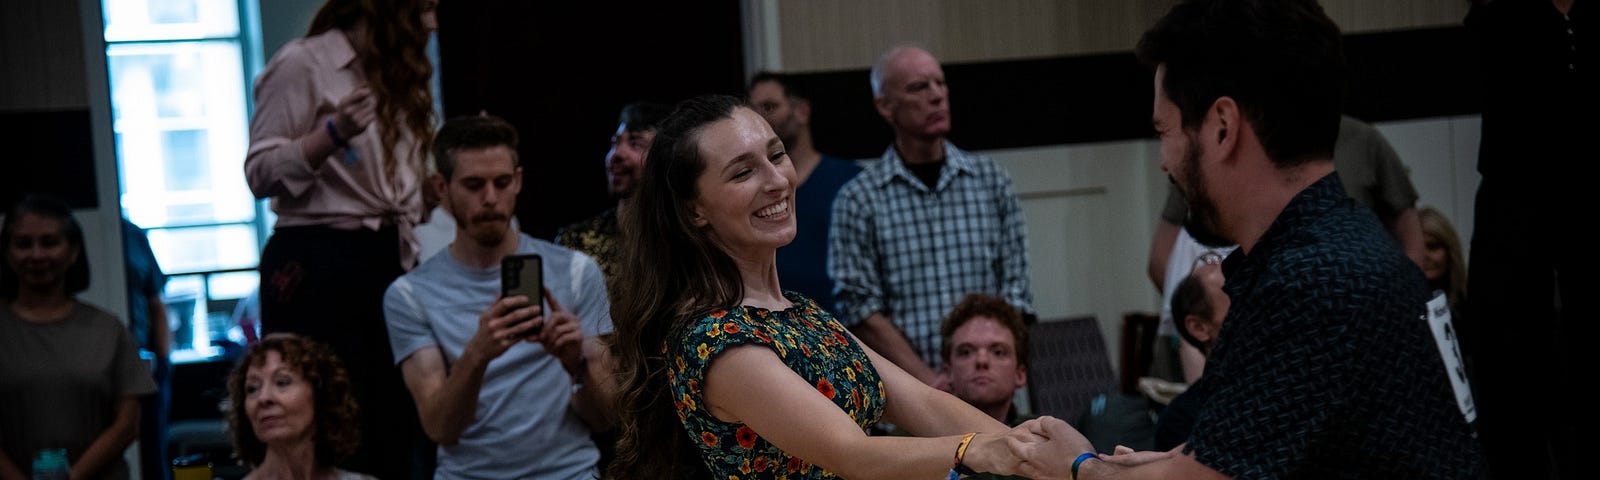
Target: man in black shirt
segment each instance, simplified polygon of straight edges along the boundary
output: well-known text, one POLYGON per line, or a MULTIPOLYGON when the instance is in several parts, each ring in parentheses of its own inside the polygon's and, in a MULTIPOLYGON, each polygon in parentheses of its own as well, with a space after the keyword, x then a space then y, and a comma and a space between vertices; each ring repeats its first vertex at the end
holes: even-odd
POLYGON ((1579 299, 1600 289, 1589 226, 1580 211, 1593 202, 1594 134, 1600 127, 1600 28, 1600 4, 1570 0, 1487 0, 1477 2, 1465 21, 1479 55, 1484 91, 1478 168, 1481 178, 1475 204, 1465 321, 1459 322, 1464 352, 1474 359, 1474 388, 1482 413, 1479 425, 1486 453, 1495 476, 1522 478, 1588 478, 1585 446, 1592 436, 1570 419, 1588 414, 1590 401, 1582 395, 1565 394, 1570 381, 1589 377, 1593 358, 1587 351, 1596 335, 1595 313, 1579 299))
POLYGON ((1205 398, 1186 444, 1166 452, 1139 452, 1100 458, 1079 455, 1093 448, 1065 423, 1045 418, 1032 427, 1050 442, 1014 444, 1026 462, 1022 472, 1031 477, 1124 478, 1480 478, 1484 469, 1481 453, 1457 399, 1425 312, 1426 293, 1420 271, 1392 241, 1374 215, 1347 196, 1330 160, 1340 120, 1344 68, 1339 31, 1314 0, 1191 0, 1178 5, 1139 41, 1139 58, 1155 68, 1154 126, 1160 136, 1162 164, 1190 203, 1191 224, 1241 246, 1223 264, 1231 306, 1202 378, 1192 387, 1205 398))

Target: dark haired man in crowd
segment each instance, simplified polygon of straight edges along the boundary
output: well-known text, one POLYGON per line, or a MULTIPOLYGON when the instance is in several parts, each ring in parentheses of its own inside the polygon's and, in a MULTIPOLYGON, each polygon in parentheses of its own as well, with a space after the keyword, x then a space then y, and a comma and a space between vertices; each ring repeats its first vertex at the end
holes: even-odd
POLYGON ((1141 60, 1155 68, 1153 124, 1160 138, 1162 165, 1183 192, 1198 227, 1239 246, 1223 263, 1230 306, 1225 328, 1200 380, 1190 388, 1205 399, 1185 444, 1166 452, 1135 452, 1098 459, 1088 441, 1064 422, 1044 417, 1030 427, 1051 441, 1013 444, 1026 462, 1022 472, 1036 478, 1391 478, 1481 478, 1484 460, 1448 375, 1437 338, 1424 317, 1429 296, 1417 267, 1393 242, 1372 212, 1348 198, 1331 160, 1339 125, 1344 65, 1339 30, 1314 0, 1191 0, 1177 5, 1143 36, 1136 50, 1141 60))
POLYGON ((827 266, 828 238, 834 200, 843 185, 862 170, 855 163, 818 152, 813 143, 810 123, 812 114, 810 100, 788 76, 763 71, 752 78, 747 101, 765 118, 782 141, 786 152, 794 165, 799 183, 795 193, 797 232, 794 240, 777 251, 780 281, 784 288, 800 292, 826 308, 834 308, 833 281, 828 277, 827 266))
POLYGON ((588 255, 598 262, 608 282, 613 278, 616 263, 619 259, 617 250, 621 235, 617 216, 626 210, 628 200, 643 174, 646 157, 655 136, 657 124, 670 113, 670 107, 650 102, 635 102, 625 106, 621 112, 616 130, 611 139, 611 146, 605 157, 608 192, 618 204, 592 217, 563 227, 557 231, 556 244, 588 255))

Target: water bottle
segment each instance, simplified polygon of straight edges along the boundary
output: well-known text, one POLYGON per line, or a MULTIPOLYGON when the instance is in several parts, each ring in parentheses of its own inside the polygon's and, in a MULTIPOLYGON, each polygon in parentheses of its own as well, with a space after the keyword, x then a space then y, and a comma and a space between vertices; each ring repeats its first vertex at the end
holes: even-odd
POLYGON ((70 480, 70 466, 65 449, 46 449, 40 451, 38 455, 33 461, 31 479, 36 480, 70 480))

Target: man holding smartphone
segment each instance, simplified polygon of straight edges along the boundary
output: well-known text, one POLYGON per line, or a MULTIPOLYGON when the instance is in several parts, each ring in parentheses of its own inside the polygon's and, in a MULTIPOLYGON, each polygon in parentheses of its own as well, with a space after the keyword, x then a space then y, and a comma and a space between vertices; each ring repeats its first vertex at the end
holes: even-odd
POLYGON ((439 444, 436 478, 595 478, 598 453, 590 431, 607 429, 613 420, 605 407, 608 354, 596 337, 612 330, 604 281, 596 261, 585 255, 518 232, 511 225, 521 180, 515 128, 495 117, 479 116, 447 120, 435 137, 434 152, 439 172, 430 179, 443 204, 457 220, 455 239, 446 249, 395 281, 385 294, 384 307, 396 361, 416 402, 425 433, 439 444), (527 270, 502 275, 503 259, 506 265, 527 270), (538 296, 524 288, 540 283, 538 296))

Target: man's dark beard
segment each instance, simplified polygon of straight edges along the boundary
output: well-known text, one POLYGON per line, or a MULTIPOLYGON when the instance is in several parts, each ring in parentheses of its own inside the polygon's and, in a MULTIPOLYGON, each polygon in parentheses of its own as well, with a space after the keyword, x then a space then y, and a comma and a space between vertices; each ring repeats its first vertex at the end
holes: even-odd
POLYGON ((1185 218, 1184 227, 1198 244, 1211 248, 1221 248, 1235 245, 1236 243, 1224 238, 1207 225, 1205 221, 1200 220, 1194 213, 1195 210, 1192 204, 1190 208, 1191 213, 1185 218))
POLYGON ((1184 196, 1188 207, 1183 226, 1195 241, 1207 247, 1216 248, 1231 246, 1237 243, 1223 237, 1218 230, 1219 216, 1215 205, 1208 195, 1200 171, 1198 142, 1191 140, 1187 148, 1183 171, 1186 185, 1193 191, 1185 191, 1181 183, 1179 190, 1184 196))

